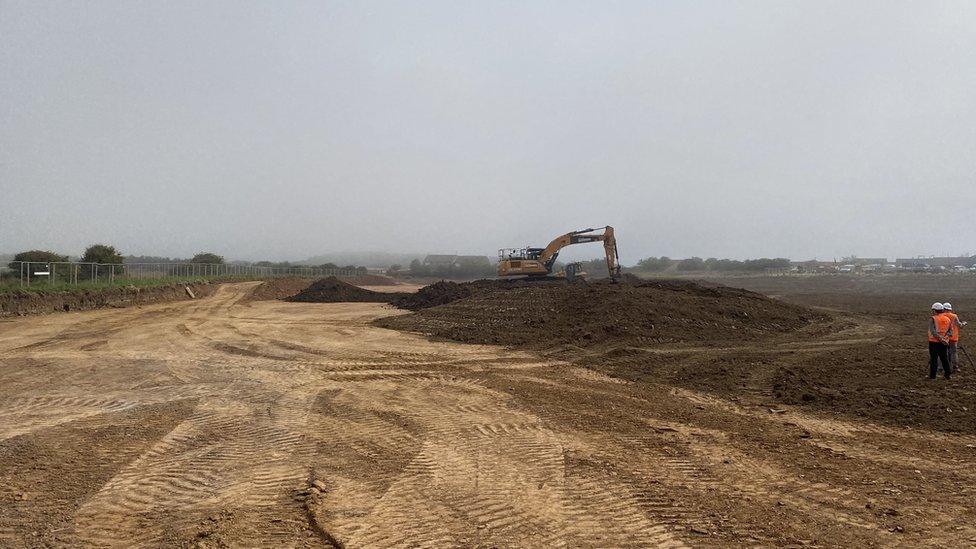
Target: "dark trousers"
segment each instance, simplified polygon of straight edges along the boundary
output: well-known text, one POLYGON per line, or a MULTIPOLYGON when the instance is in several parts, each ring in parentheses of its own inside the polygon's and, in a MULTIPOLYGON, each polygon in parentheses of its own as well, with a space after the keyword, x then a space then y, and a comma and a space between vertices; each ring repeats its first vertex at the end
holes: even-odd
POLYGON ((930 367, 929 377, 933 379, 937 376, 939 360, 941 360, 943 367, 944 377, 948 379, 951 374, 951 368, 948 357, 948 346, 940 342, 933 342, 929 341, 930 367))
POLYGON ((954 371, 958 369, 957 352, 957 341, 950 341, 947 350, 947 354, 951 367, 954 371))

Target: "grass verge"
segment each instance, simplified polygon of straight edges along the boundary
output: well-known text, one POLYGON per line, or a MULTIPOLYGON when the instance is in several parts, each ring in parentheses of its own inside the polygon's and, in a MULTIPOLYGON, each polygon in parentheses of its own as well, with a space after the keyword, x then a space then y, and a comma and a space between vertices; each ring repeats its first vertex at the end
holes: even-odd
POLYGON ((220 282, 250 280, 252 278, 242 277, 201 277, 130 278, 116 278, 112 280, 100 280, 75 283, 59 282, 52 283, 44 282, 35 282, 28 286, 21 287, 20 283, 15 280, 11 282, 4 281, 0 283, 0 295, 20 291, 42 293, 79 292, 124 287, 154 287, 175 284, 190 284, 204 282, 220 282))

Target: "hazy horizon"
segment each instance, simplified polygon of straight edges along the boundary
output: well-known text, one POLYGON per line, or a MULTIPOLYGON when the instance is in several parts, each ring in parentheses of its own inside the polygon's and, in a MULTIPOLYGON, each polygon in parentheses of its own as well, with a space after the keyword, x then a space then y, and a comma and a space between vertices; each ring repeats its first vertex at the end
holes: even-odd
MULTIPOLYGON (((302 260, 316 255, 356 252, 495 254, 497 248, 546 244, 555 236, 580 227, 614 225, 625 265, 647 256, 830 259, 851 255, 896 257, 973 254, 968 236, 976 227, 968 207, 976 196, 976 4, 969 2, 739 2, 318 3, 186 2, 148 3, 98 1, 79 3, 0 1, 0 253, 42 248, 75 255, 94 242, 111 243, 126 254, 188 257, 203 250, 242 260, 302 260)), ((566 250, 566 260, 598 257, 598 244, 566 250)))

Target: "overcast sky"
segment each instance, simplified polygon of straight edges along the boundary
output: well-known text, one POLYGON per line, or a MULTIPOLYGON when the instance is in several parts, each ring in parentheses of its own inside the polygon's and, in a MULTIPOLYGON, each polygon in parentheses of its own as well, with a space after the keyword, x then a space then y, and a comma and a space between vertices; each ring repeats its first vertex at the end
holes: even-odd
MULTIPOLYGON (((207 249, 240 259, 299 259, 326 252, 362 250, 491 254, 504 246, 540 245, 573 228, 614 224, 625 264, 646 256, 792 257, 889 256, 976 252, 976 2, 814 1, 805 2, 499 1, 53 2, 0 0, 0 253, 39 247, 78 255, 92 241, 113 243, 125 253, 184 256, 207 249)), ((567 257, 597 257, 601 248, 591 245, 567 257)))

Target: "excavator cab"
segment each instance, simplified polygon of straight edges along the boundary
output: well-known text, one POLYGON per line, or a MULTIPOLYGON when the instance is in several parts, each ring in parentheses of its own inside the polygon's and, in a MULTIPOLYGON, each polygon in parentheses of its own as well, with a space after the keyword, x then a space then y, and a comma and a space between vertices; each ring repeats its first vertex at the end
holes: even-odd
POLYGON ((499 250, 499 260, 537 260, 545 248, 539 248, 525 247, 523 248, 504 248, 499 250))
POLYGON ((585 281, 587 275, 583 268, 582 263, 578 262, 566 264, 564 271, 566 280, 570 282, 573 282, 577 280, 585 281))

